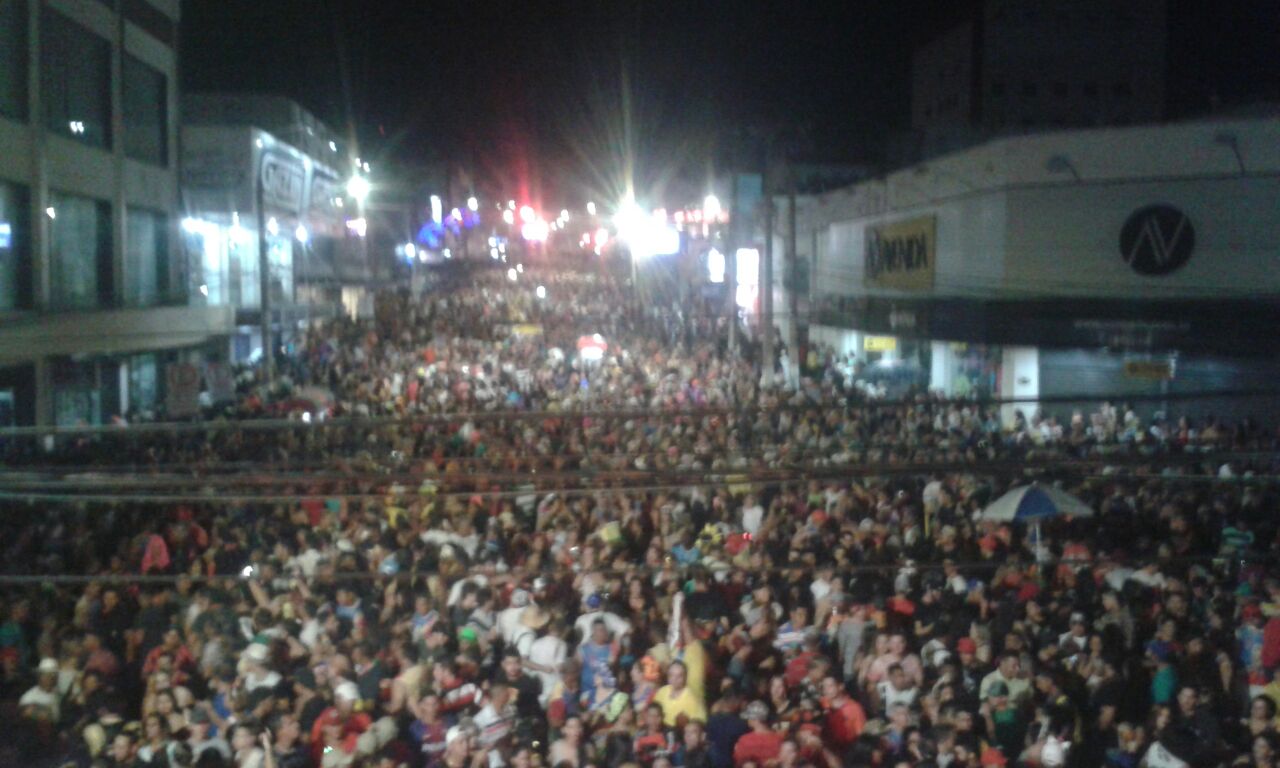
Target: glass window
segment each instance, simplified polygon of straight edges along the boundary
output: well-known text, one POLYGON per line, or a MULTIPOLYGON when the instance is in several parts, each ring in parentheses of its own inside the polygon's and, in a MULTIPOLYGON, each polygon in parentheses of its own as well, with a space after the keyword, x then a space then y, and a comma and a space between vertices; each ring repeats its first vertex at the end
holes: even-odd
POLYGON ((123 106, 125 154, 134 159, 163 166, 167 164, 167 81, 162 73, 130 55, 126 53, 123 57, 123 106))
POLYGON ((167 219, 163 214, 143 209, 130 209, 127 214, 124 271, 124 305, 131 307, 145 307, 163 303, 167 297, 168 275, 168 244, 167 219))
POLYGON ((131 356, 127 361, 128 373, 128 402, 130 414, 135 415, 145 411, 154 411, 157 405, 159 396, 157 361, 155 353, 131 356))
POLYGON ((28 220, 27 196, 25 188, 0 182, 0 312, 31 308, 31 261, 27 235, 28 229, 28 220))
POLYGON ((0 115, 18 120, 25 120, 27 115, 28 89, 28 70, 27 5, 25 0, 4 0, 0 5, 0 115))
POLYGON ((46 7, 41 18, 41 85, 43 97, 45 128, 94 147, 107 148, 111 146, 111 43, 46 7))
POLYGON ((229 251, 229 267, 230 301, 233 306, 244 308, 256 308, 260 306, 260 287, 258 250, 256 238, 250 237, 237 240, 229 251))
POLYGON ((268 237, 268 258, 271 292, 271 301, 277 305, 282 304, 289 304, 293 302, 293 251, 294 239, 283 235, 268 237))
POLYGON ((76 362, 64 357, 53 360, 52 370, 55 422, 57 426, 95 425, 102 422, 102 395, 97 364, 93 362, 76 362))
POLYGON ((50 206, 46 213, 51 219, 49 228, 50 302, 53 309, 91 309, 111 305, 113 294, 111 255, 111 240, 110 207, 108 203, 86 198, 50 192, 50 206))

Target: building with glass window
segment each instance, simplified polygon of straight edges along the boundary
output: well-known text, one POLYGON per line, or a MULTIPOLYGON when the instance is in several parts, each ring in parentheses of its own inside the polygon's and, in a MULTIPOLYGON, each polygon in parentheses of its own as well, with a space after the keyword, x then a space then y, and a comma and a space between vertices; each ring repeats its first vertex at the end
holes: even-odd
POLYGON ((783 337, 855 358, 863 380, 928 388, 949 396, 1021 398, 1029 415, 1043 397, 1046 411, 1070 416, 1070 398, 1144 398, 1137 413, 1169 412, 1236 419, 1280 409, 1280 396, 1241 397, 1243 391, 1273 391, 1280 374, 1280 337, 1270 331, 1280 322, 1280 121, 1279 113, 1264 117, 1207 119, 1168 124, 1049 132, 998 139, 826 194, 800 197, 796 222, 796 262, 806 280, 788 281, 787 197, 775 197, 773 306, 783 337), (799 325, 793 330, 788 285, 794 286, 799 325))
POLYGON ((209 340, 229 332, 234 314, 228 307, 191 304, 178 239, 178 0, 6 0, 0 4, 0 425, 105 423, 118 415, 154 410, 162 401, 166 365, 178 362, 208 362, 209 340))
POLYGON ((346 186, 353 174, 368 175, 369 164, 358 159, 336 132, 295 101, 275 94, 201 93, 183 95, 181 182, 183 246, 193 301, 233 306, 236 326, 227 346, 233 362, 253 361, 261 352, 260 232, 265 230, 270 286, 269 323, 276 348, 287 346, 308 324, 342 312, 354 315, 361 306, 372 306, 367 212, 362 202, 347 197, 346 186))

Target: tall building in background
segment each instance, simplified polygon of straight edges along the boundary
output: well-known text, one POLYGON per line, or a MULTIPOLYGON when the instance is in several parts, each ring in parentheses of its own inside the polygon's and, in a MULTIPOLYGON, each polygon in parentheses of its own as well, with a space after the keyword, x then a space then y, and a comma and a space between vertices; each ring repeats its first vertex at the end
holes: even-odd
POLYGON ((986 0, 975 4, 970 19, 945 32, 915 51, 912 64, 911 125, 915 159, 958 149, 995 136, 1068 128, 1118 126, 1157 122, 1165 116, 1165 80, 1168 27, 1165 0, 986 0))
POLYGON ((167 364, 203 358, 209 340, 230 330, 232 314, 227 307, 190 305, 178 245, 178 50, 179 0, 5 0, 0 3, 0 425, 103 423, 118 415, 155 409, 162 396, 167 364))
POLYGON ((194 301, 212 305, 230 305, 236 312, 236 328, 226 349, 234 363, 254 361, 262 349, 261 244, 266 242, 270 323, 275 347, 289 344, 308 323, 344 312, 353 315, 371 307, 368 235, 370 213, 345 194, 356 161, 330 128, 294 101, 274 95, 234 94, 192 94, 183 96, 182 156, 183 246, 194 301))

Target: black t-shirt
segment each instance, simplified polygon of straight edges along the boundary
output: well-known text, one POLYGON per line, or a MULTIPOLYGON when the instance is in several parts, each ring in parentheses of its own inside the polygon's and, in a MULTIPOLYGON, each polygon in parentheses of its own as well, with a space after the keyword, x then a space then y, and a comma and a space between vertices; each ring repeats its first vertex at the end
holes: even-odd
POLYGON ((516 709, 518 717, 529 717, 536 718, 542 715, 542 710, 539 704, 539 697, 542 691, 542 684, 540 679, 522 673, 514 679, 508 677, 508 683, 516 691, 516 709))

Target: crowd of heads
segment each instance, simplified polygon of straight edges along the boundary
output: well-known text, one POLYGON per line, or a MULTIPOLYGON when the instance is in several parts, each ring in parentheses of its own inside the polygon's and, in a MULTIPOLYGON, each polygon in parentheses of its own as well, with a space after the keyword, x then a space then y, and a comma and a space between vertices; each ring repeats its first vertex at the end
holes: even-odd
POLYGON ((1272 436, 1254 425, 1139 417, 1122 405, 1001 420, 1001 406, 921 396, 877 402, 830 353, 796 388, 761 386, 758 365, 729 345, 725 326, 653 327, 612 282, 595 276, 532 273, 518 282, 478 275, 420 296, 386 296, 373 319, 319 324, 280 363, 280 380, 245 383, 240 398, 215 426, 70 438, 9 454, 56 469, 100 469, 93 479, 55 471, 64 497, 5 502, 0 620, 0 704, 15 736, 0 747, 0 761, 111 766, 713 766, 720 768, 1228 765, 1273 766, 1280 687, 1280 598, 1272 436), (984 519, 983 510, 1006 490, 1034 479, 1073 493, 1095 512, 1090 518, 1054 518, 1032 527, 984 519), (330 393, 323 419, 254 426, 262 416, 299 419, 292 402, 307 387, 330 393), (577 343, 598 334, 607 346, 599 360, 583 358, 577 343), (81 487, 135 489, 76 499, 81 487))

